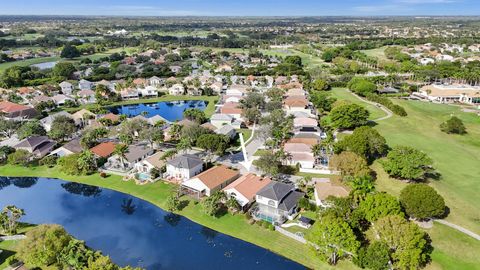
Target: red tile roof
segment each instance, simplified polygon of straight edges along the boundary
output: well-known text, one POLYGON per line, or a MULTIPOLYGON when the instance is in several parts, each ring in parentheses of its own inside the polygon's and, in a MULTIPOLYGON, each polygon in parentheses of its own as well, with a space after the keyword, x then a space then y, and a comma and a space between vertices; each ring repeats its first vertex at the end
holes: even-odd
POLYGON ((107 157, 108 157, 114 152, 116 143, 111 142, 103 142, 105 143, 100 143, 100 144, 90 149, 90 151, 98 156, 106 158, 107 157))

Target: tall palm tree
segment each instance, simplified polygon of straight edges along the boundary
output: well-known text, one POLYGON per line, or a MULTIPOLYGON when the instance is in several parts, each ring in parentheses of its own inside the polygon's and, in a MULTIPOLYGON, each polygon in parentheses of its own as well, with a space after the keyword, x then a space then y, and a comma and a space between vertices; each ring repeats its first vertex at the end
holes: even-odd
POLYGON ((125 164, 126 154, 128 151, 128 146, 125 144, 119 144, 117 145, 116 145, 114 150, 114 154, 116 154, 119 158, 123 169, 125 169, 125 164))
POLYGON ((24 210, 17 207, 13 205, 9 205, 4 208, 0 214, 2 223, 1 225, 4 232, 11 235, 17 233, 18 220, 25 214, 24 210))

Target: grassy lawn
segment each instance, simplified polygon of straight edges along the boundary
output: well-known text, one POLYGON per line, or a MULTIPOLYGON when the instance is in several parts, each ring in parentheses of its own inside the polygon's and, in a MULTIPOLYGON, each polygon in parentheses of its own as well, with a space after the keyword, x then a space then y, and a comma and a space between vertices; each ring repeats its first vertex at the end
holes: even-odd
POLYGON ((388 60, 388 58, 386 57, 384 52, 387 47, 383 47, 367 50, 362 50, 361 52, 365 53, 368 56, 377 58, 379 60, 388 60))
MULTIPOLYGON (((401 145, 409 145, 425 152, 433 159, 435 168, 441 175, 441 179, 429 181, 431 185, 444 197, 447 205, 450 209, 450 214, 446 219, 480 234, 480 212, 478 206, 478 195, 480 191, 480 118, 474 114, 462 112, 460 107, 412 101, 395 101, 406 109, 408 116, 403 118, 396 116, 384 121, 380 121, 376 127, 385 138, 390 146, 401 145), (448 119, 452 114, 463 120, 467 128, 468 134, 462 136, 445 134, 439 130, 439 124, 448 119)), ((396 180, 389 179, 379 165, 373 165, 378 174, 378 188, 397 195, 404 184, 396 180)))
POLYGON ((339 100, 347 100, 355 104, 361 105, 367 109, 370 113, 370 115, 369 119, 372 120, 380 118, 386 116, 386 113, 379 108, 373 105, 364 102, 360 100, 356 97, 351 94, 347 89, 343 88, 333 88, 331 91, 333 97, 337 98, 339 100))
POLYGON ((0 242, 0 250, 4 250, 3 251, 0 255, 0 269, 3 269, 7 267, 5 260, 15 254, 15 247, 18 242, 19 241, 4 241, 0 242))
MULTIPOLYGON (((312 258, 308 248, 304 245, 278 233, 258 226, 253 226, 249 224, 243 215, 234 215, 228 214, 219 218, 210 217, 203 214, 200 204, 196 204, 190 201, 188 206, 178 213, 197 223, 221 232, 257 245, 270 250, 313 269, 334 269, 321 261, 312 258)), ((107 188, 119 191, 143 199, 160 207, 165 208, 166 198, 170 191, 172 186, 163 182, 140 186, 132 182, 126 182, 122 181, 120 176, 112 175, 104 179, 100 178, 98 174, 87 176, 69 176, 62 173, 54 168, 38 167, 28 168, 7 165, 0 167, 0 175, 5 176, 24 176, 47 177, 63 179, 107 188)), ((339 264, 335 269, 355 269, 352 263, 345 261, 339 264)))

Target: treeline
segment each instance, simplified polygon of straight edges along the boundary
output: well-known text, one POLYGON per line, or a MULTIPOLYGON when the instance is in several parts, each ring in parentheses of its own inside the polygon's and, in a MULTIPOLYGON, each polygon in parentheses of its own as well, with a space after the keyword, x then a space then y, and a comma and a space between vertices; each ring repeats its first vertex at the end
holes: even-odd
POLYGON ((403 117, 407 116, 407 113, 403 107, 399 105, 394 104, 388 97, 381 96, 377 94, 371 93, 368 94, 364 97, 368 100, 381 104, 386 107, 390 110, 395 114, 403 117))

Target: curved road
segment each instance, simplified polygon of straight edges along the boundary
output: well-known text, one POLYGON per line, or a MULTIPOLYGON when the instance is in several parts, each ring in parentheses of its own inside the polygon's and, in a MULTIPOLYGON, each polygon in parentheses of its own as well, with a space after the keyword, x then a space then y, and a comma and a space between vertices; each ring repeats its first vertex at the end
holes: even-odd
POLYGON ((388 109, 384 106, 378 103, 367 100, 348 90, 348 91, 358 99, 364 102, 375 106, 379 108, 387 114, 386 116, 382 117, 372 120, 373 121, 380 121, 388 119, 393 116, 393 113, 388 109))
POLYGON ((434 221, 450 227, 457 230, 474 238, 480 241, 480 235, 477 234, 463 227, 449 222, 444 220, 436 219, 434 221))

